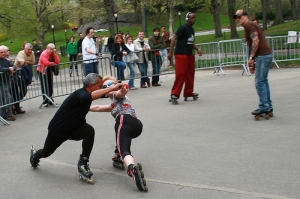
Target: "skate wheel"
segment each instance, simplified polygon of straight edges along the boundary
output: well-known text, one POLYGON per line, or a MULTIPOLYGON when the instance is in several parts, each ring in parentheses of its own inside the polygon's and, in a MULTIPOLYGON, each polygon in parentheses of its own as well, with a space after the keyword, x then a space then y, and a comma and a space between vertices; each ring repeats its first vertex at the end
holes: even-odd
POLYGON ((142 177, 143 185, 146 186, 146 180, 143 178, 142 177))
POLYGON ((141 170, 140 169, 141 178, 144 178, 144 172, 141 170))
POLYGON ((137 164, 139 168, 139 170, 142 170, 142 164, 141 163, 137 163, 137 164))
POLYGON ((260 117, 259 115, 255 115, 254 117, 256 121, 258 121, 260 117))
POLYGON ((187 101, 187 98, 184 98, 184 101, 187 101))
POLYGON ((146 185, 144 188, 144 192, 148 192, 148 189, 146 185))
POLYGON ((92 185, 94 185, 94 179, 92 178, 91 177, 89 183, 92 185))
POLYGON ((169 99, 169 103, 170 102, 173 100, 169 99))
POLYGON ((273 118, 273 113, 272 112, 269 114, 271 118, 272 116, 273 118))
POLYGON ((268 114, 267 115, 266 113, 265 118, 267 121, 270 117, 270 115, 268 114))

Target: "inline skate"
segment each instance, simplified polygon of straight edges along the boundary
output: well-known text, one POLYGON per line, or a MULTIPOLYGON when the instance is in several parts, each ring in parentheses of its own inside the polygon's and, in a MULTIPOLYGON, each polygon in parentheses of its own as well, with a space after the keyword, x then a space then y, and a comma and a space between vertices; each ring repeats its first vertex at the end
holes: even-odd
POLYGON ((90 169, 88 164, 89 160, 88 158, 84 157, 83 158, 81 154, 78 162, 78 167, 79 177, 80 179, 93 185, 94 183, 94 179, 91 177, 93 174, 90 169))
POLYGON ((136 165, 130 164, 128 167, 127 174, 135 181, 137 188, 141 191, 148 192, 148 189, 146 185, 146 180, 144 178, 144 172, 142 171, 142 167, 141 163, 137 163, 136 165))
POLYGON ((30 159, 31 167, 36 168, 38 165, 39 167, 39 160, 36 160, 34 157, 34 156, 36 152, 36 150, 33 144, 32 143, 30 150, 30 159))

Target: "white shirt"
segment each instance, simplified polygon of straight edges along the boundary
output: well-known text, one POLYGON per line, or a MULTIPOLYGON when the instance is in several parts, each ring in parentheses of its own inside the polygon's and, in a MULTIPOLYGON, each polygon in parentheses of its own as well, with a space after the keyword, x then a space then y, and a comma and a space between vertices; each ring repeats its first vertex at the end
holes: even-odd
POLYGON ((97 56, 93 54, 91 54, 88 52, 87 52, 86 48, 89 48, 91 51, 96 52, 95 42, 94 42, 93 38, 91 38, 85 37, 82 42, 82 50, 83 60, 89 60, 91 61, 84 61, 84 63, 98 62, 97 61, 97 56), (94 60, 90 60, 92 59, 96 59, 94 60))

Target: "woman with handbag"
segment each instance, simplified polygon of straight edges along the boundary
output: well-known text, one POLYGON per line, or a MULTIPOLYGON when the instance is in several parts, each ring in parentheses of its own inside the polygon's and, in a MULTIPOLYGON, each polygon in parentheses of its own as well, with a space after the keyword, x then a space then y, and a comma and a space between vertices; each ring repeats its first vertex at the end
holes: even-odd
POLYGON ((135 55, 134 50, 133 37, 129 35, 129 36, 126 37, 126 46, 130 51, 130 53, 126 56, 124 57, 126 61, 125 61, 130 71, 130 78, 128 83, 130 91, 131 90, 135 90, 138 88, 134 86, 134 79, 136 75, 135 64, 135 60, 139 59, 138 58, 136 54, 135 55))
MULTIPOLYGON (((56 74, 54 75, 58 75, 58 68, 57 64, 61 63, 59 57, 56 52, 55 46, 53 43, 49 43, 47 46, 46 50, 45 50, 41 53, 37 69, 40 79, 41 84, 42 94, 46 94, 53 102, 54 100, 50 97, 52 97, 53 91, 53 75, 52 73, 53 69, 56 70, 56 74)), ((48 107, 52 103, 48 98, 43 95, 43 101, 44 107, 48 107)))
POLYGON ((126 67, 125 62, 123 62, 123 56, 125 56, 130 52, 128 48, 125 46, 123 36, 121 35, 116 35, 115 39, 115 43, 113 43, 112 48, 111 54, 113 62, 113 64, 117 69, 117 79, 120 80, 125 80, 124 73, 124 71, 126 67))

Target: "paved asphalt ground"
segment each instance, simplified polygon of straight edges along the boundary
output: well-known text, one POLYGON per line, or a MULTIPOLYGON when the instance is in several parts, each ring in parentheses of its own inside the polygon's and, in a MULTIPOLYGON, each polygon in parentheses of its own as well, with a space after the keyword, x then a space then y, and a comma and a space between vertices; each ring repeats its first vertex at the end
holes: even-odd
MULTIPOLYGON (((87 122, 95 127, 96 133, 94 146, 90 159, 90 167, 94 174, 95 185, 90 185, 78 179, 77 163, 81 148, 81 142, 71 141, 64 142, 53 155, 46 159, 41 159, 40 166, 36 169, 31 169, 29 161, 30 143, 34 143, 37 148, 42 148, 47 134, 47 126, 58 108, 51 107, 38 109, 42 99, 38 98, 21 103, 26 114, 16 116, 17 120, 9 126, 0 125, 1 170, 0 175, 0 198, 26 199, 79 198, 157 198, 250 199, 281 199, 300 198, 300 143, 299 121, 300 115, 299 109, 300 93, 300 68, 296 69, 271 69, 269 77, 272 98, 274 105, 274 117, 268 120, 262 119, 256 122, 250 112, 257 108, 258 99, 254 86, 254 77, 241 76, 242 70, 225 70, 226 75, 214 76, 210 70, 197 71, 195 75, 195 90, 200 96, 198 100, 185 102, 182 97, 176 106, 168 102, 170 90, 174 80, 174 74, 161 76, 162 86, 130 91, 128 95, 136 110, 138 117, 144 124, 143 134, 132 142, 132 153, 136 161, 142 163, 148 188, 148 193, 138 191, 133 181, 127 175, 125 171, 118 170, 112 166, 111 158, 114 150, 114 120, 109 113, 88 113, 87 122)), ((109 103, 109 99, 98 99, 93 104, 104 104, 109 103)), ((65 97, 55 98, 58 105, 62 103, 65 97)), ((136 86, 140 81, 136 80, 136 86)))

